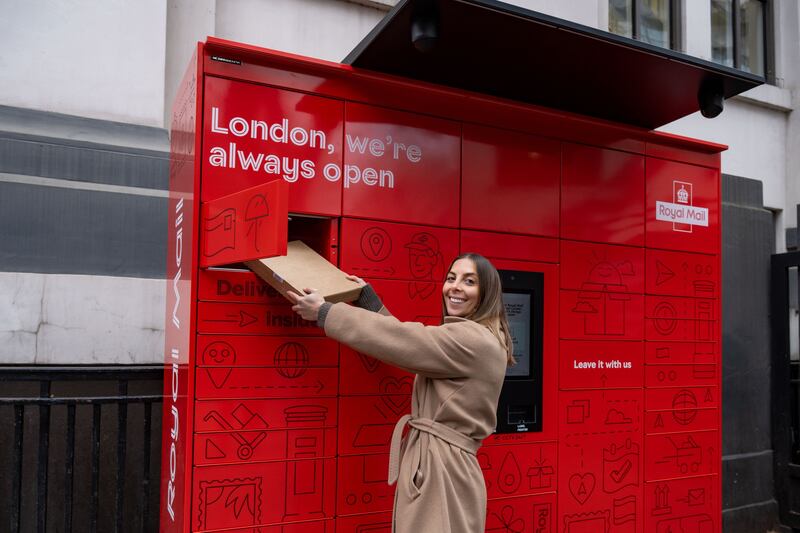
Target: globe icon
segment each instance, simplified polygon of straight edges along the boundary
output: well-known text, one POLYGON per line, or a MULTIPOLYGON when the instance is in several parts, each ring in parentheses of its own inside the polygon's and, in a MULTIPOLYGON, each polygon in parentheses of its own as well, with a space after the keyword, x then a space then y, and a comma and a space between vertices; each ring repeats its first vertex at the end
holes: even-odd
POLYGON ((688 425, 697 417, 697 399, 693 392, 683 389, 674 396, 672 404, 673 410, 673 417, 675 421, 682 425, 688 425))
POLYGON ((277 372, 283 377, 290 379, 298 378, 304 374, 308 368, 309 360, 308 351, 302 344, 295 342, 287 342, 280 345, 276 350, 274 356, 274 362, 277 372))

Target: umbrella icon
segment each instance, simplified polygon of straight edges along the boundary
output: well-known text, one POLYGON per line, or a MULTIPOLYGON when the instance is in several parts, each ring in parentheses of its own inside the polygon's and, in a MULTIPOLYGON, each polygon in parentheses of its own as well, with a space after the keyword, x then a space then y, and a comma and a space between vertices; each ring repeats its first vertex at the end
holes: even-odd
POLYGON ((263 222, 263 219, 269 216, 269 208, 266 197, 260 193, 250 198, 246 207, 245 214, 245 220, 248 224, 247 235, 253 234, 255 249, 260 252, 258 236, 259 225, 263 222))

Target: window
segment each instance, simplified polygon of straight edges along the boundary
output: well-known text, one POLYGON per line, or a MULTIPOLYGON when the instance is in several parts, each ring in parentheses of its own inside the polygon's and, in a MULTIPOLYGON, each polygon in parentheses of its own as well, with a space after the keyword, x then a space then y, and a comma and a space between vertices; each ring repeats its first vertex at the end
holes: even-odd
POLYGON ((711 32, 712 58, 715 62, 758 75, 767 75, 767 51, 766 40, 767 2, 763 0, 711 0, 711 32))
POLYGON ((679 1, 675 0, 609 0, 609 32, 633 38, 661 47, 676 49, 678 41, 677 28, 679 26, 673 22, 679 20, 676 11, 679 1))

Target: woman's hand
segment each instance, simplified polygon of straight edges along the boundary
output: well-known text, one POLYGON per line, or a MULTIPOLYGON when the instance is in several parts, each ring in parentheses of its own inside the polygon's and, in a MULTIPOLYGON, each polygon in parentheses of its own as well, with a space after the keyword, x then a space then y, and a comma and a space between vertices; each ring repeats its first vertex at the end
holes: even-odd
POLYGON ((310 321, 317 321, 320 306, 324 303, 324 299, 315 289, 305 288, 303 297, 292 292, 286 293, 294 304, 291 309, 304 319, 310 321))
POLYGON ((355 282, 359 287, 363 287, 368 284, 362 279, 361 278, 354 275, 346 275, 346 279, 350 281, 355 282))

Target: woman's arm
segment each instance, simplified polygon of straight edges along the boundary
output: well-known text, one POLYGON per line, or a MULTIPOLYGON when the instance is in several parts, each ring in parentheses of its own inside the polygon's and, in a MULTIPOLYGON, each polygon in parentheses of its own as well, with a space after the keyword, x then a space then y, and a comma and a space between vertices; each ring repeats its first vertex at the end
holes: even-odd
MULTIPOLYGON (((352 304, 359 308, 378 313, 387 316, 393 316, 383 304, 379 297, 370 284, 364 284, 362 288, 359 298, 352 304)), ((318 327, 324 328, 324 323, 329 309, 332 304, 328 302, 325 302, 320 305, 317 315, 316 320, 318 327)), ((307 320, 314 320, 313 316, 307 320)))
MULTIPOLYGON (((320 327, 323 327, 326 314, 331 304, 325 302, 321 296, 315 295, 316 289, 305 288, 303 296, 290 292, 287 295, 293 304, 292 310, 296 312, 303 318, 310 321, 316 321, 320 327)), ((353 275, 347 275, 346 278, 351 281, 356 283, 361 289, 359 297, 353 304, 357 307, 385 315, 390 316, 392 315, 383 304, 379 297, 370 284, 358 277, 353 275)))
POLYGON ((437 326, 428 326, 414 322, 401 322, 394 317, 381 315, 343 304, 324 304, 327 308, 319 321, 328 336, 343 343, 360 352, 427 377, 440 378, 456 378, 476 375, 491 366, 495 354, 502 358, 501 349, 497 341, 486 328, 468 320, 437 326))
POLYGON ((357 282, 362 290, 357 300, 352 304, 363 309, 388 315, 390 314, 383 304, 380 298, 375 291, 371 284, 365 282, 362 279, 355 276, 347 276, 347 279, 357 282))
POLYGON ((392 316, 373 312, 342 303, 335 304, 327 303, 314 289, 305 289, 305 296, 289 294, 295 305, 291 308, 304 319, 317 322, 328 336, 351 347, 355 350, 401 368, 427 377, 440 378, 455 378, 476 375, 492 366, 495 354, 505 361, 505 355, 498 341, 486 328, 468 320, 437 326, 426 326, 417 322, 401 322, 392 316))

